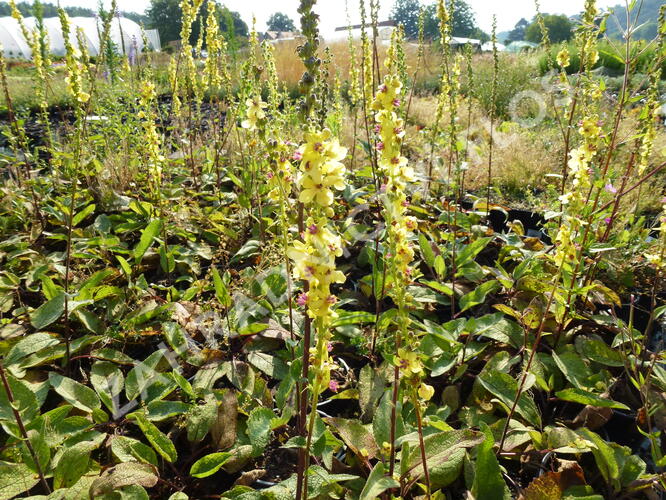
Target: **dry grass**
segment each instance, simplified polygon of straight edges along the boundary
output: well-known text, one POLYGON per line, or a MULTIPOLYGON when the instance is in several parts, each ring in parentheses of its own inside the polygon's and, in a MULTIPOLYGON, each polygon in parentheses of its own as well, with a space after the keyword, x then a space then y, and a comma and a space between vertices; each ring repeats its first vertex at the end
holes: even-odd
MULTIPOLYGON (((288 86, 296 86, 303 73, 303 65, 296 52, 299 41, 286 41, 276 45, 274 52, 279 79, 288 86)), ((351 64, 348 41, 337 41, 327 45, 330 49, 332 57, 332 65, 331 78, 337 73, 343 81, 348 80, 351 64)), ((439 74, 439 66, 436 50, 433 46, 427 45, 424 52, 425 56, 420 68, 419 80, 429 79, 435 77, 439 74)), ((405 49, 406 62, 409 74, 413 74, 417 64, 418 46, 414 44, 406 44, 405 49)), ((383 62, 388 47, 381 45, 378 48, 379 60, 383 62)), ((361 52, 360 43, 355 42, 356 64, 360 62, 361 52)), ((383 63, 380 70, 384 70, 383 63)))

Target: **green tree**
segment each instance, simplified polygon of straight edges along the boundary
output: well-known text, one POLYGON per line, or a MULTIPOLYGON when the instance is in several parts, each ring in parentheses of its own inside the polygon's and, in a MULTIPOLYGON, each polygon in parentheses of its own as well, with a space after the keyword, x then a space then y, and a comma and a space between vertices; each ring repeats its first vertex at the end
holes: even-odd
POLYGON ((151 0, 151 3, 146 12, 149 19, 149 25, 159 31, 160 37, 163 44, 180 39, 180 33, 182 26, 180 3, 179 0, 151 0))
POLYGON ((530 24, 525 18, 521 18, 516 24, 514 28, 509 33, 506 39, 507 42, 517 41, 521 41, 525 40, 525 34, 526 30, 530 24))
MULTIPOLYGON (((563 15, 559 15, 543 14, 544 23, 548 30, 550 39, 553 43, 558 43, 570 40, 573 35, 573 25, 567 16, 563 15)), ((542 40, 542 35, 540 27, 535 19, 527 28, 525 32, 525 39, 533 43, 540 43, 542 40)))
POLYGON ((288 32, 296 30, 294 22, 285 14, 280 12, 276 12, 270 16, 267 22, 267 27, 268 31, 288 32))
MULTIPOLYGON (((149 21, 149 27, 155 28, 159 30, 161 40, 165 44, 171 41, 179 40, 182 26, 182 12, 180 8, 180 0, 151 0, 151 4, 147 10, 147 14, 149 21)), ((220 29, 228 37, 247 37, 249 32, 246 24, 237 12, 230 11, 225 7, 216 4, 217 17, 220 24, 220 29), (234 33, 229 33, 232 26, 234 33)), ((205 22, 205 17, 207 10, 207 2, 212 0, 205 0, 192 27, 190 42, 195 43, 198 38, 201 27, 205 22)))
POLYGON ((421 7, 419 1, 420 0, 396 0, 391 13, 391 18, 397 23, 403 26, 407 38, 412 39, 418 37, 418 20, 421 7))
MULTIPOLYGON (((489 36, 480 29, 476 24, 474 13, 470 6, 463 0, 456 0, 452 23, 452 35, 457 37, 472 38, 479 39, 484 42, 489 40, 489 36)), ((437 16, 437 9, 436 4, 430 4, 425 7, 424 30, 424 34, 426 39, 434 40, 439 39, 440 34, 439 25, 439 20, 437 16)), ((418 10, 417 12, 417 25, 418 23, 418 10)))
MULTIPOLYGON (((39 4, 25 1, 17 2, 17 7, 24 17, 30 17, 35 16, 35 8, 41 8, 43 18, 58 17, 57 6, 48 2, 39 4)), ((70 16, 93 17, 97 11, 92 9, 83 7, 64 7, 64 9, 70 16)), ((144 15, 132 12, 121 12, 121 15, 138 23, 146 22, 147 18, 144 15)), ((11 9, 8 2, 0 1, 0 16, 11 16, 11 9)))
MULTIPOLYGON (((637 39, 651 40, 657 36, 659 11, 664 0, 643 0, 640 2, 630 3, 629 16, 629 21, 631 25, 640 26, 631 37, 637 39)), ((610 9, 611 15, 606 23, 608 37, 622 39, 622 33, 626 30, 627 16, 627 10, 624 2, 610 9)))

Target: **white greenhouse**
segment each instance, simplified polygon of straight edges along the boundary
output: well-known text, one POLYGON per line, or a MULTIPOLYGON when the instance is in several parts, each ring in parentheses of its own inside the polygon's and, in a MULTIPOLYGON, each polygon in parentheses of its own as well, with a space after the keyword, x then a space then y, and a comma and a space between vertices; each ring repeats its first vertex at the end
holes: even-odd
MULTIPOLYGON (((19 23, 13 17, 0 17, 0 42, 5 58, 30 60, 32 53, 28 44, 23 36, 19 23)), ((110 35, 111 39, 120 51, 124 46, 124 53, 128 54, 143 50, 141 27, 133 21, 123 17, 119 18, 115 17, 112 22, 110 35)), ((74 46, 78 46, 77 35, 78 28, 82 29, 89 54, 93 56, 99 55, 100 49, 100 35, 103 28, 100 19, 89 17, 70 17, 70 38, 74 46)), ((44 18, 44 24, 49 36, 51 53, 57 56, 65 55, 65 46, 59 17, 44 18)), ((156 30, 150 30, 145 33, 152 50, 160 50, 159 35, 156 30)), ((26 29, 33 31, 36 25, 36 21, 34 17, 25 18, 26 29)))

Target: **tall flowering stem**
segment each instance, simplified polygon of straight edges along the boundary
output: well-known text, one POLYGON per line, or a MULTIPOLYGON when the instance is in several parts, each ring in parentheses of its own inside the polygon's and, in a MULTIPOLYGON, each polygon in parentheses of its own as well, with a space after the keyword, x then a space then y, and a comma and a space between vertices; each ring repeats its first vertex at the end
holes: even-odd
POLYGON ((344 282, 344 275, 335 268, 335 258, 342 254, 341 240, 330 223, 333 214, 334 191, 345 188, 345 167, 341 162, 346 156, 346 151, 328 129, 317 131, 313 113, 321 108, 321 97, 316 94, 321 87, 318 82, 322 62, 318 55, 319 36, 317 15, 313 10, 316 0, 301 0, 298 11, 301 16, 301 31, 306 41, 297 49, 304 64, 306 70, 298 84, 301 93, 300 112, 302 122, 308 130, 305 135, 305 143, 298 149, 298 157, 301 161, 297 182, 300 192, 299 229, 303 240, 295 242, 287 254, 293 261, 293 275, 304 282, 304 292, 299 301, 307 310, 303 339, 302 374, 299 390, 299 429, 301 436, 306 436, 306 446, 299 451, 296 499, 307 498, 308 471, 318 396, 328 387, 332 363, 329 356, 330 324, 335 315, 333 309, 336 299, 331 290, 331 284, 344 282), (306 430, 308 388, 311 395, 311 408, 306 430), (311 329, 314 325, 315 345, 311 348, 311 329))
POLYGON ((397 327, 395 335, 394 372, 390 434, 390 456, 389 475, 393 475, 395 469, 396 451, 395 447, 397 412, 401 381, 405 382, 416 411, 423 467, 426 481, 426 494, 430 498, 430 481, 424 446, 421 414, 423 400, 427 401, 432 395, 433 389, 421 381, 422 370, 413 335, 409 333, 410 321, 408 309, 411 298, 408 291, 412 273, 411 264, 415 254, 411 240, 418 223, 414 217, 407 215, 409 204, 407 196, 407 186, 415 180, 413 169, 401 152, 405 129, 404 120, 398 116, 402 91, 402 83, 398 74, 396 51, 397 43, 393 43, 388 52, 385 64, 388 72, 376 94, 372 106, 376 126, 379 173, 384 183, 382 191, 383 211, 387 235, 385 266, 390 285, 387 291, 397 306, 397 327))
MULTIPOLYGON (((302 381, 310 380, 311 407, 307 432, 304 463, 299 465, 299 480, 297 484, 297 498, 307 498, 307 470, 316 414, 316 405, 320 394, 329 386, 330 372, 334 365, 329 356, 330 330, 331 322, 336 316, 333 307, 337 300, 331 289, 332 284, 345 282, 345 275, 336 269, 335 258, 342 255, 342 240, 328 221, 333 214, 334 191, 345 188, 345 167, 341 162, 346 156, 346 148, 341 147, 328 128, 320 132, 310 132, 306 134, 306 143, 297 151, 301 161, 297 183, 300 190, 299 199, 307 216, 301 236, 303 241, 295 241, 287 253, 293 262, 293 276, 307 284, 304 294, 299 298, 299 303, 305 307, 314 328, 315 344, 312 348, 304 341, 304 370, 308 365, 307 376, 302 381)), ((301 412, 306 410, 307 403, 302 403, 301 412)))
POLYGON ((497 46, 497 23, 496 16, 493 16, 492 33, 491 37, 493 50, 493 76, 491 94, 490 129, 489 151, 488 160, 488 168, 486 210, 490 215, 490 207, 492 184, 492 168, 494 141, 494 129, 496 117, 496 106, 498 86, 499 66, 499 60, 497 46))
POLYGON ((67 237, 64 290, 65 294, 64 314, 65 328, 65 342, 66 352, 63 362, 66 371, 68 370, 70 357, 70 342, 71 332, 69 326, 69 294, 72 251, 72 242, 73 222, 76 198, 78 193, 79 177, 82 149, 85 106, 91 96, 84 90, 83 77, 83 65, 81 61, 81 52, 72 45, 70 37, 71 32, 69 18, 63 9, 59 8, 58 10, 66 52, 65 59, 65 64, 67 72, 65 79, 68 91, 75 101, 76 130, 74 136, 74 156, 72 160, 72 167, 66 173, 70 183, 70 197, 68 209, 67 237))
POLYGON ((18 9, 14 0, 10 0, 11 14, 13 18, 17 20, 23 36, 27 42, 32 52, 32 61, 35 69, 33 86, 39 107, 40 120, 44 130, 45 141, 48 149, 52 149, 52 136, 48 111, 47 92, 49 85, 48 79, 52 63, 50 55, 50 47, 48 31, 45 29, 42 16, 43 12, 43 8, 39 0, 35 1, 33 8, 35 12, 35 16, 37 20, 37 24, 32 31, 28 30, 22 15, 18 9))
POLYGON ((440 133, 440 123, 445 111, 451 102, 452 89, 455 84, 451 70, 451 49, 450 44, 452 33, 452 18, 451 13, 444 0, 439 0, 437 6, 437 14, 439 22, 440 36, 440 42, 442 49, 442 71, 440 79, 440 85, 435 116, 430 133, 430 152, 428 162, 428 166, 427 179, 425 187, 425 192, 426 200, 429 195, 433 172, 433 167, 435 148, 438 137, 440 133))

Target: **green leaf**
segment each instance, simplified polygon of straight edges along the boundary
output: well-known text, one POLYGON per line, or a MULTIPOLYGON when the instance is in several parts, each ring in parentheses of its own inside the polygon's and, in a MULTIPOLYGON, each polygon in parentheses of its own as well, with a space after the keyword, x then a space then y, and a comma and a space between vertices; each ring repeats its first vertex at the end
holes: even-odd
POLYGON ((496 280, 491 280, 480 285, 473 290, 473 291, 466 294, 460 299, 460 304, 461 312, 481 304, 485 301, 487 295, 492 292, 502 287, 501 286, 500 282, 496 280))
POLYGON ((204 404, 193 406, 189 413, 186 423, 188 441, 194 442, 202 441, 217 418, 217 408, 219 403, 213 394, 211 393, 206 395, 204 404))
POLYGON ((193 464, 190 470, 190 475, 199 478, 204 478, 214 474, 232 457, 233 453, 229 452, 217 452, 204 456, 193 464))
POLYGON ((23 338, 13 346, 5 358, 5 366, 9 366, 20 361, 27 356, 46 348, 51 347, 59 343, 58 339, 53 336, 46 333, 34 333, 23 338))
POLYGON ((166 273, 170 273, 174 271, 176 266, 174 255, 172 251, 167 251, 166 246, 162 244, 159 249, 160 263, 161 269, 166 273))
POLYGON ((129 437, 116 435, 111 437, 110 442, 110 447, 112 452, 117 459, 122 462, 128 462, 137 461, 157 465, 157 457, 153 449, 140 441, 129 437))
POLYGON ((103 333, 103 326, 98 316, 85 309, 77 309, 74 313, 83 326, 88 330, 93 333, 99 334, 103 333))
POLYGON ((137 485, 150 488, 156 484, 158 480, 157 469, 153 465, 134 462, 124 462, 105 470, 99 478, 95 479, 90 488, 89 492, 90 498, 96 498, 102 495, 111 493, 115 490, 132 485, 137 485))
POLYGON ((56 392, 61 396, 69 403, 75 407, 86 412, 91 413, 96 409, 101 409, 101 402, 94 390, 82 384, 71 379, 52 372, 49 372, 49 382, 56 392))
POLYGON ((177 458, 177 451, 172 441, 141 413, 136 412, 131 414, 127 415, 127 419, 134 419, 137 424, 153 447, 163 458, 169 462, 175 462, 177 458))
POLYGON ((503 500, 507 492, 507 488, 503 479, 499 463, 493 450, 495 440, 489 427, 485 422, 481 422, 481 429, 485 436, 484 442, 480 445, 477 452, 476 469, 472 490, 474 498, 493 500, 503 500))
POLYGON ((72 222, 73 227, 75 227, 81 222, 89 215, 94 212, 96 208, 95 204, 91 204, 79 212, 73 217, 72 222))
POLYGON ((438 276, 438 277, 443 278, 446 274, 446 265, 444 259, 441 255, 437 255, 434 262, 434 268, 438 276))
POLYGON ((373 435, 372 428, 370 425, 363 425, 360 421, 355 419, 333 418, 328 418, 324 420, 334 428, 348 447, 356 454, 360 456, 364 455, 371 459, 378 455, 379 449, 373 435))
POLYGON ((423 258, 427 265, 432 268, 435 262, 435 254, 433 250, 431 242, 427 238, 423 233, 419 233, 419 244, 423 258))
POLYGON ((434 290, 444 294, 448 296, 453 296, 454 292, 453 288, 449 285, 441 283, 434 281, 425 280, 421 282, 421 283, 433 289, 434 290))
MULTIPOLYGON (((457 479, 462 471, 463 461, 466 453, 465 449, 475 446, 483 442, 484 438, 483 434, 470 430, 459 430, 457 431, 447 431, 429 435, 425 437, 424 441, 427 460, 427 466, 430 473, 431 487, 434 490, 447 486, 457 479)), ((404 467, 402 475, 404 479, 407 475, 416 480, 424 477, 420 446, 416 438, 410 447, 409 456, 401 467, 404 467)), ((403 448, 408 444, 404 443, 403 448)))
POLYGON ((624 404, 605 398, 585 390, 577 388, 569 388, 556 392, 555 396, 561 400, 599 407, 613 408, 620 409, 629 410, 630 408, 624 404))
POLYGON ((253 447, 253 455, 257 456, 261 454, 269 441, 271 429, 271 421, 275 418, 275 414, 270 409, 263 407, 257 407, 250 414, 247 423, 247 432, 253 447))
POLYGON ((237 263, 259 254, 261 250, 262 246, 261 242, 257 240, 248 240, 238 252, 233 256, 229 262, 229 264, 237 263))
POLYGON ((620 470, 612 447, 597 434, 585 428, 581 428, 577 433, 593 444, 592 449, 596 464, 607 483, 613 485, 619 486, 619 482, 620 470))
POLYGON ((348 325, 353 325, 365 323, 374 323, 376 318, 375 314, 363 311, 344 311, 340 310, 337 318, 333 320, 332 324, 332 328, 348 325))
MULTIPOLYGON (((191 409, 191 405, 182 401, 160 400, 152 401, 146 405, 146 418, 153 422, 158 422, 187 412, 191 409)), ((172 372, 174 375, 176 372, 172 372)))
POLYGON ((33 488, 39 481, 38 477, 26 464, 16 463, 0 462, 0 499, 7 500, 15 497, 33 488))
MULTIPOLYGON (((518 389, 518 381, 506 373, 495 370, 491 370, 482 373, 477 379, 485 389, 500 400, 506 408, 512 408, 518 389)), ((534 402, 524 390, 516 406, 516 412, 528 421, 532 425, 536 427, 541 427, 541 420, 536 406, 534 402)))
POLYGON ((64 292, 60 292, 54 297, 40 306, 30 314, 30 320, 33 327, 38 330, 42 329, 58 320, 63 313, 65 308, 65 296, 64 292))
POLYGON ((93 387, 99 396, 103 404, 114 414, 118 409, 118 398, 124 386, 124 378, 122 372, 112 363, 104 361, 98 361, 93 364, 90 375, 90 380, 93 387))
POLYGON ((128 280, 131 278, 132 274, 132 269, 128 261, 123 257, 119 255, 115 256, 119 263, 128 280))
MULTIPOLYGON (((27 431, 29 441, 37 457, 37 460, 42 471, 47 470, 51 459, 51 454, 49 446, 40 432, 34 429, 27 431)), ((25 442, 21 446, 21 450, 23 458, 23 462, 29 465, 33 471, 37 472, 38 469, 30 452, 25 442)))
POLYGON ((89 441, 81 441, 65 449, 58 461, 53 476, 54 488, 67 488, 73 486, 90 468, 90 455, 92 450, 96 447, 95 444, 89 441))
POLYGON ((249 363, 270 377, 279 380, 284 379, 287 375, 288 367, 284 361, 278 357, 270 355, 265 353, 252 351, 248 354, 247 358, 249 363))
POLYGON ((456 262, 457 268, 460 268, 475 258, 490 242, 492 238, 487 237, 485 238, 480 238, 465 246, 462 251, 457 254, 456 258, 456 262))
POLYGON ((388 489, 399 488, 400 484, 395 479, 386 476, 386 472, 382 462, 377 462, 366 481, 366 482, 358 500, 373 500, 377 498, 388 489))
POLYGON ((576 349, 581 355, 594 362, 608 366, 615 367, 625 367, 622 354, 619 350, 615 350, 611 348, 600 338, 596 336, 585 337, 579 336, 575 340, 576 349))
POLYGON ((592 374, 590 369, 578 354, 574 352, 564 352, 559 355, 553 351, 552 356, 557 366, 562 372, 570 383, 574 385, 578 389, 583 389, 586 385, 586 381, 592 374))
MULTIPOLYGON (((34 391, 28 384, 10 374, 7 374, 8 383, 14 398, 14 402, 13 407, 17 409, 21 415, 25 424, 31 422, 33 418, 39 414, 39 410, 40 404, 34 391)), ((10 422, 14 425, 15 421, 15 417, 4 386, 0 385, 0 420, 10 422)))
POLYGON ((153 219, 142 232, 140 240, 133 250, 133 256, 136 264, 140 263, 141 260, 148 249, 152 244, 155 238, 160 232, 162 228, 162 221, 159 219, 153 219))
POLYGON ((212 269, 213 280, 216 296, 221 306, 226 308, 230 307, 232 303, 230 294, 226 285, 215 266, 213 266, 212 269))

